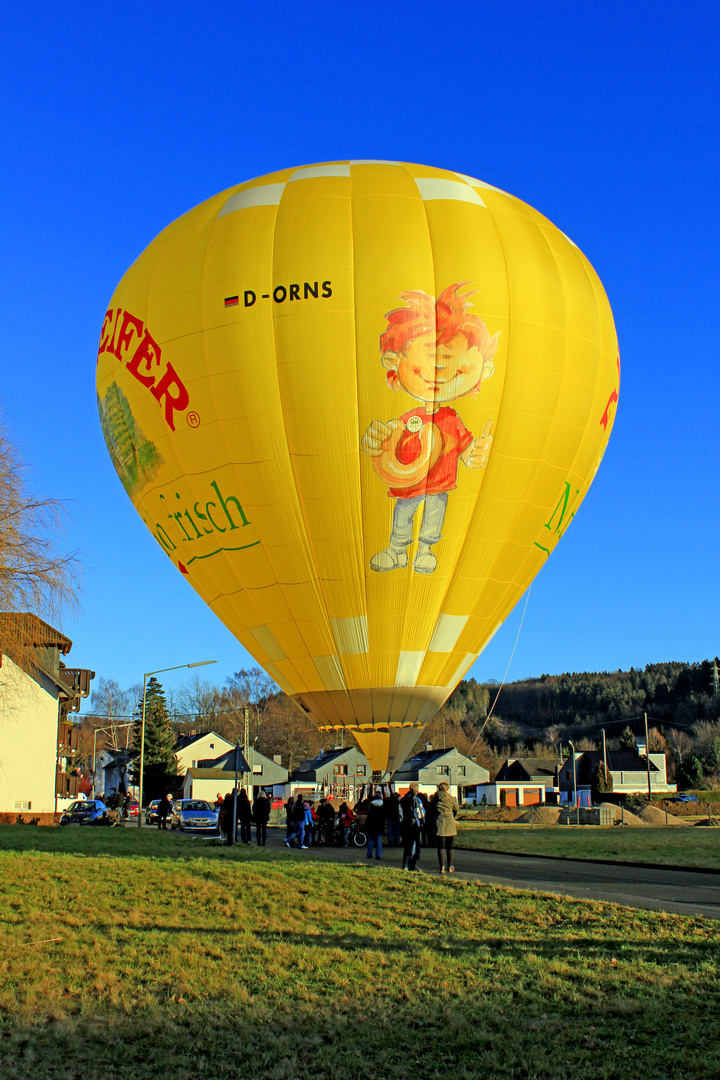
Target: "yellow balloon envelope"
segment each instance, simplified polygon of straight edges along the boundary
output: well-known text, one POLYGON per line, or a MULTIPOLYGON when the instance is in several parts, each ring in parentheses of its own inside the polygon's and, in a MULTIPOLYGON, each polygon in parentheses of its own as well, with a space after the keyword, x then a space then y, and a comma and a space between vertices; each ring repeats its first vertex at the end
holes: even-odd
POLYGON ((460 173, 398 162, 348 161, 283 170, 217 194, 167 227, 138 258, 117 287, 103 322, 97 368, 98 402, 106 443, 123 485, 162 550, 249 652, 324 731, 351 730, 377 772, 397 767, 548 558, 587 492, 610 436, 619 389, 618 345, 611 310, 597 275, 579 249, 541 214, 508 193, 460 173))

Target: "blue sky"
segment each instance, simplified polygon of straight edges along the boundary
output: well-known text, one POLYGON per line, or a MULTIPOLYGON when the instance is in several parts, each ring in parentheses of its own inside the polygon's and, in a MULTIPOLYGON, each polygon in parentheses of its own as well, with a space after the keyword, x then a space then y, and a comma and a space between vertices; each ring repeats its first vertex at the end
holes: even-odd
MULTIPOLYGON (((2 322, 0 404, 34 469, 33 486, 70 504, 67 546, 79 552, 86 567, 81 613, 64 625, 75 644, 69 660, 128 686, 148 670, 208 658, 219 662, 201 673, 220 682, 251 660, 164 557, 127 499, 105 450, 95 407, 94 369, 99 330, 109 297, 129 264, 168 222, 217 191, 282 167, 351 157, 425 162, 479 177, 538 207, 582 248, 605 285, 616 318, 623 368, 620 404, 612 440, 589 496, 533 587, 509 679, 548 672, 627 668, 661 660, 698 660, 720 652, 718 541, 720 530, 718 343, 718 49, 720 22, 717 5, 708 3, 430 3, 163 3, 30 3, 0 11, 0 131, 5 160, 0 175, 0 318, 2 322)), ((503 677, 515 640, 523 601, 471 671, 478 679, 503 677)))

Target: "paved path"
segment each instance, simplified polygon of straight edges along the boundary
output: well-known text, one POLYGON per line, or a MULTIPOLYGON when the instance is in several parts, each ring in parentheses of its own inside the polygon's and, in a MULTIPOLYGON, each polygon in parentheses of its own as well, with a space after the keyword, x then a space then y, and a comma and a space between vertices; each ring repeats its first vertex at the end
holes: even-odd
MULTIPOLYGON (((583 899, 601 900, 632 907, 720 919, 720 874, 700 871, 631 866, 618 863, 604 864, 579 860, 557 859, 455 850, 456 880, 471 880, 561 894, 583 899)), ((294 849, 287 852, 288 858, 321 860, 367 864, 364 849, 347 849, 323 846, 300 851, 294 849)), ((420 864, 421 872, 439 874, 435 850, 423 849, 420 864)), ((385 848, 381 865, 402 869, 402 848, 385 848)), ((283 847, 284 829, 268 829, 268 847, 283 847)), ((372 860, 372 868, 380 865, 372 860)))

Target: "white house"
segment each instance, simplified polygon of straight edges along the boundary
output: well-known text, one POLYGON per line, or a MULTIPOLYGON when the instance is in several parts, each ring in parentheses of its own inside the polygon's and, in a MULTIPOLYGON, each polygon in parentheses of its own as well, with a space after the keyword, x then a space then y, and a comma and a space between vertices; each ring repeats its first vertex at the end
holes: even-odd
POLYGON ((474 795, 475 790, 489 779, 489 771, 474 760, 463 755, 454 747, 434 750, 430 744, 426 744, 426 749, 406 761, 393 773, 391 780, 401 794, 407 791, 411 782, 417 782, 421 793, 430 795, 436 792, 439 783, 448 782, 450 793, 464 804, 468 799, 468 790, 474 795))
POLYGON ((237 765, 239 785, 252 789, 252 799, 261 788, 268 794, 274 794, 277 789, 282 790, 288 779, 288 772, 281 764, 279 755, 274 759, 270 759, 253 749, 250 754, 251 761, 249 765, 242 752, 238 752, 236 764, 235 747, 215 759, 198 761, 198 766, 188 768, 183 783, 183 797, 205 799, 213 803, 219 793, 222 796, 233 790, 237 765))
POLYGON ((60 658, 71 650, 72 641, 33 614, 0 613, 0 643, 21 640, 29 655, 30 660, 19 667, 4 650, 0 652, 0 820, 14 822, 20 814, 27 820, 37 818, 41 824, 52 824, 56 808, 56 796, 76 795, 77 781, 64 770, 65 760, 72 757, 77 741, 77 732, 64 720, 68 713, 79 710, 81 698, 87 696, 94 673, 86 669, 67 669, 60 658))
POLYGON ((217 758, 234 748, 232 743, 213 732, 197 733, 193 731, 189 734, 178 738, 173 749, 179 776, 184 776, 189 768, 198 768, 200 761, 217 758))

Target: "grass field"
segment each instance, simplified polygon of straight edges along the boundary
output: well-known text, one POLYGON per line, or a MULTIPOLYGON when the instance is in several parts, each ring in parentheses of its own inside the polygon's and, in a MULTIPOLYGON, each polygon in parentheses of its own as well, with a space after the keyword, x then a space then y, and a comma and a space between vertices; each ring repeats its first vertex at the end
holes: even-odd
POLYGON ((524 825, 489 825, 486 829, 482 823, 459 823, 456 847, 476 850, 481 849, 501 852, 559 856, 569 858, 632 862, 660 865, 674 865, 706 869, 720 869, 720 828, 660 828, 624 829, 617 827, 574 827, 560 826, 544 827, 524 825))
POLYGON ((614 1080, 636 1072, 654 1079, 712 1075, 720 1031, 720 930, 715 922, 645 912, 375 868, 300 862, 283 851, 215 847, 166 834, 128 829, 45 830, 0 828, 0 1074, 4 1080, 113 1080, 117 1078, 315 1080, 522 1078, 542 1080, 614 1080))

